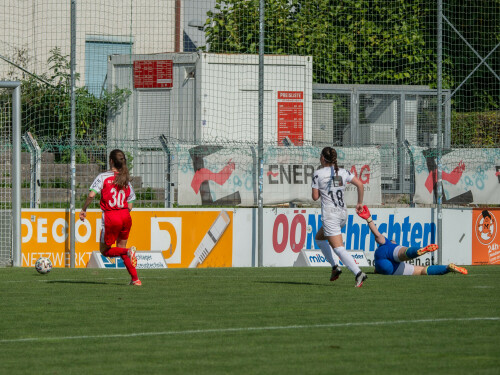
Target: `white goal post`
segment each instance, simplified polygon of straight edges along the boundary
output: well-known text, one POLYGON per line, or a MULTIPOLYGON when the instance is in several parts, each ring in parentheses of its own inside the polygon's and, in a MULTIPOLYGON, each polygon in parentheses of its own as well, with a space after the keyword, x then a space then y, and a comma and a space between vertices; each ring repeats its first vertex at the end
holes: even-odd
MULTIPOLYGON (((11 178, 10 199, 11 202, 10 211, 7 203, 4 210, 7 214, 1 216, 0 222, 1 229, 3 234, 10 234, 10 236, 5 236, 6 242, 0 242, 0 266, 13 266, 18 267, 22 266, 21 249, 21 82, 15 81, 0 81, 0 88, 10 89, 12 93, 12 121, 11 136, 12 154, 10 160, 11 165, 10 178, 11 178)), ((6 137, 1 142, 9 143, 10 136, 6 133, 6 137)))

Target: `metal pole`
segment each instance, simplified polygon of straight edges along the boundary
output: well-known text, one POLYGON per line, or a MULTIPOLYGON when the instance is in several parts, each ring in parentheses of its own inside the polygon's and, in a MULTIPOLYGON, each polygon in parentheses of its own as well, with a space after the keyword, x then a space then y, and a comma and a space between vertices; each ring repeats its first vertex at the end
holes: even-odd
POLYGON ((76 65, 76 0, 71 0, 71 54, 70 58, 71 70, 71 147, 71 186, 70 209, 70 267, 75 269, 75 241, 76 237, 75 228, 75 205, 76 183, 75 137, 76 111, 75 82, 76 83, 75 71, 76 65))
POLYGON ((164 202, 165 208, 172 208, 171 195, 171 164, 170 166, 171 158, 171 154, 167 139, 162 133, 159 138, 162 145, 165 156, 165 160, 166 168, 165 166, 164 188, 164 192, 165 198, 164 202))
POLYGON ((264 0, 260 0, 259 33, 259 86, 258 103, 259 109, 258 120, 259 124, 258 135, 258 166, 259 170, 258 179, 258 242, 258 266, 263 267, 263 180, 264 166, 263 159, 264 155, 263 148, 263 130, 264 108, 264 38, 265 2, 264 0))
POLYGON ((415 192, 415 184, 414 180, 415 178, 414 173, 415 175, 414 159, 413 154, 411 150, 409 142, 405 138, 404 144, 408 153, 410 160, 410 207, 415 207, 413 200, 415 192))
POLYGON ((31 158, 30 173, 30 208, 34 208, 38 209, 40 204, 40 194, 41 190, 40 186, 41 170, 41 151, 39 146, 37 142, 33 137, 30 132, 26 132, 22 137, 30 151, 31 158))
POLYGON ((437 240, 440 251, 438 251, 438 264, 442 264, 443 257, 442 256, 442 196, 443 192, 442 181, 442 166, 441 162, 442 148, 442 22, 443 18, 442 9, 442 0, 438 0, 437 19, 437 157, 437 234, 437 240))
POLYGON ((12 136, 13 150, 11 171, 12 177, 12 224, 13 266, 18 267, 22 267, 21 236, 21 91, 20 82, 11 82, 13 90, 12 99, 12 118, 13 132, 12 136))

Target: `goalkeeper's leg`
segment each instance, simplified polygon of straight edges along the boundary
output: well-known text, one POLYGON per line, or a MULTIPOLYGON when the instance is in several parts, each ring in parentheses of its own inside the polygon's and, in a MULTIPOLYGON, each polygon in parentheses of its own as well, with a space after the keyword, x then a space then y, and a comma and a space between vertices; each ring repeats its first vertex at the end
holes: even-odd
POLYGON ((434 244, 430 244, 422 248, 414 247, 403 247, 399 250, 398 257, 400 261, 405 261, 416 258, 426 253, 435 251, 438 249, 438 245, 434 244))
POLYGON ((466 268, 456 266, 456 265, 452 263, 446 266, 444 265, 433 265, 426 267, 419 266, 415 266, 414 275, 443 275, 450 272, 465 274, 469 274, 466 268))

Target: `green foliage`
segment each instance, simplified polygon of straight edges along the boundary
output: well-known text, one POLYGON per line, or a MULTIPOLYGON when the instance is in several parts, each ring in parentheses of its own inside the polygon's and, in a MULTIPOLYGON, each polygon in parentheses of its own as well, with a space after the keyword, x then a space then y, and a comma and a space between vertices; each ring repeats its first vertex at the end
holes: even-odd
MULTIPOLYGON (((265 2, 265 54, 313 56, 313 82, 318 83, 341 84, 393 84, 424 85, 437 88, 437 31, 436 2, 428 0, 345 0, 341 1, 321 0, 271 0, 265 2)), ((210 52, 255 54, 259 52, 259 1, 217 0, 215 10, 207 13, 208 17, 205 27, 207 40, 210 52)), ((498 1, 481 0, 473 2, 455 1, 444 4, 443 12, 482 57, 486 57, 500 41, 500 22, 498 12, 488 11, 498 6, 498 1)), ((448 23, 444 21, 444 29, 442 86, 445 89, 457 87, 479 63, 479 59, 448 23)), ((454 97, 455 107, 471 111, 498 110, 500 106, 499 96, 500 84, 486 65, 482 64, 474 75, 468 79, 454 97)), ((498 74, 500 70, 499 48, 487 61, 491 69, 498 74)))
POLYGON ((469 113, 465 113, 453 112, 451 124, 452 145, 458 145, 468 147, 498 147, 500 144, 500 112, 496 111, 479 113, 475 112, 469 113))
MULTIPOLYGON (((274 0, 266 2, 265 23, 265 53, 309 56, 313 56, 313 81, 319 83, 370 84, 399 84, 430 85, 436 81, 435 56, 432 51, 433 46, 426 34, 427 30, 426 20, 433 11, 424 0, 409 2, 401 0, 396 1, 378 0, 367 1, 347 0, 332 5, 330 0, 274 0)), ((208 12, 209 18, 206 25, 206 33, 211 52, 258 53, 259 29, 259 1, 217 0, 216 12, 208 12)))
POLYGON ((132 153, 128 151, 124 151, 125 154, 127 167, 129 171, 132 171, 133 169, 133 162, 134 158, 132 153))
MULTIPOLYGON (((75 152, 75 162, 81 164, 88 164, 90 161, 89 157, 85 151, 85 149, 81 147, 76 147, 75 152)), ((65 149, 62 153, 59 162, 62 164, 69 164, 71 161, 71 149, 65 149)))
POLYGON ((70 188, 70 182, 65 178, 60 177, 56 177, 46 180, 42 179, 40 183, 42 189, 43 188, 53 188, 66 189, 70 188))
POLYGON ((139 190, 136 191, 136 199, 139 200, 143 200, 148 201, 157 199, 156 198, 156 194, 152 188, 151 187, 147 187, 147 188, 139 190))
MULTIPOLYGON (((38 77, 28 76, 22 79, 22 132, 30 131, 43 149, 44 144, 49 144, 54 142, 63 143, 71 137, 71 86, 70 63, 68 57, 61 54, 61 50, 56 47, 50 51, 51 55, 47 62, 49 66, 49 71, 38 77)), ((105 143, 107 132, 107 119, 109 114, 119 109, 130 94, 130 90, 116 88, 111 92, 105 91, 100 98, 94 96, 84 87, 79 87, 75 89, 76 112, 75 135, 76 139, 90 138, 97 144, 105 143)), ((77 74, 76 80, 80 79, 77 74)))
POLYGON ((455 77, 455 86, 462 85, 454 97, 455 102, 454 106, 461 111, 483 111, 500 110, 500 81, 498 77, 500 73, 500 49, 498 45, 500 41, 500 1, 483 0, 469 1, 444 1, 444 12, 449 22, 445 22, 443 26, 443 34, 451 40, 443 46, 443 55, 453 62, 453 73, 455 77), (457 29, 464 39, 460 38, 452 29, 452 25, 457 29), (482 64, 481 59, 485 57, 489 56, 482 64), (476 50, 476 54, 470 47, 476 50), (472 76, 468 77, 473 70, 472 76))

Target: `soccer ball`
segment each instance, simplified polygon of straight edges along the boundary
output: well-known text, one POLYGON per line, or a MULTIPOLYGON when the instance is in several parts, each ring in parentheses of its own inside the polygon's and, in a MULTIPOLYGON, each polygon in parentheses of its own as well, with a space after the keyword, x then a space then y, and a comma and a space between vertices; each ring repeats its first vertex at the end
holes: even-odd
POLYGON ((43 257, 39 257, 41 258, 38 258, 35 264, 35 269, 41 274, 46 274, 50 272, 52 268, 52 263, 49 258, 43 257))

